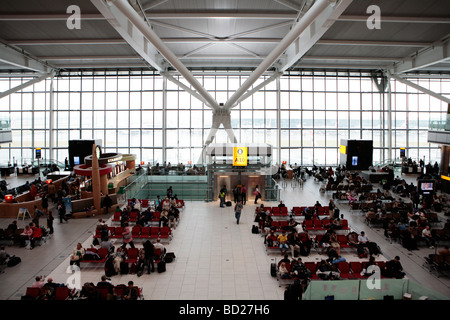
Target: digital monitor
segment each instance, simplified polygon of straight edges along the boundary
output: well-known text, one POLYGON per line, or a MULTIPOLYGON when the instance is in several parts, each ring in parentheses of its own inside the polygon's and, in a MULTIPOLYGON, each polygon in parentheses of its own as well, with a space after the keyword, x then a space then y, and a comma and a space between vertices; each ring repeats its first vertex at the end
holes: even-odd
POLYGON ((352 166, 357 166, 358 164, 358 156, 353 156, 352 159, 352 166))
POLYGON ((80 157, 76 156, 74 156, 74 165, 79 165, 80 163, 80 157))
POLYGON ((422 182, 421 185, 421 190, 424 191, 433 191, 433 182, 422 182))
POLYGON ((434 194, 435 188, 435 180, 419 180, 418 183, 418 191, 420 194, 429 195, 434 194))

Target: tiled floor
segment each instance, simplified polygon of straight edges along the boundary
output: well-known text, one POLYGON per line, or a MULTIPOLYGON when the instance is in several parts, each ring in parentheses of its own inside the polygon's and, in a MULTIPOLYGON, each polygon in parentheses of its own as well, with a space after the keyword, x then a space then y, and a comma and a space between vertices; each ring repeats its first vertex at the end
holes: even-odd
MULTIPOLYGON (((167 249, 174 252, 176 256, 174 262, 167 264, 167 272, 140 276, 132 275, 119 275, 112 277, 112 284, 127 283, 130 279, 143 289, 144 299, 161 300, 254 300, 283 300, 284 287, 280 287, 276 279, 270 276, 269 270, 272 259, 281 259, 279 254, 266 254, 262 236, 251 233, 255 206, 250 200, 243 210, 240 225, 236 224, 232 207, 220 208, 218 203, 187 202, 178 227, 173 231, 174 236, 167 249)), ((26 287, 32 284, 36 275, 44 275, 51 276, 55 282, 65 282, 74 278, 66 271, 69 264, 68 257, 78 241, 84 244, 84 248, 90 246, 98 217, 83 219, 72 219, 67 223, 62 224, 55 220, 55 234, 45 244, 32 250, 14 247, 7 247, 7 252, 22 257, 22 263, 12 268, 7 268, 5 273, 0 274, 0 300, 18 300, 24 294, 26 287)), ((398 254, 409 278, 427 287, 450 297, 450 282, 448 278, 438 278, 428 272, 423 266, 423 258, 433 250, 422 247, 417 251, 409 252, 397 243, 390 244, 383 235, 382 230, 371 229, 365 224, 362 216, 349 212, 347 204, 338 204, 341 210, 351 227, 357 231, 364 230, 370 239, 378 243, 384 254, 378 259, 390 259, 398 254)), ((311 178, 301 188, 292 186, 289 181, 281 193, 281 197, 288 208, 300 205, 313 205, 317 199, 323 204, 327 204, 331 194, 320 194, 318 190, 320 185, 311 178)), ((98 282, 103 272, 103 265, 99 266, 82 266, 80 283, 89 282, 98 282)), ((317 253, 313 253, 303 261, 317 261, 322 258, 317 253)), ((0 219, 0 227, 6 227, 13 219, 0 219)), ((353 254, 342 254, 348 261, 360 259, 353 254)), ((277 204, 262 202, 270 207, 277 204)), ((11 177, 10 184, 17 178, 11 177)), ((18 224, 23 225, 26 221, 18 224)))

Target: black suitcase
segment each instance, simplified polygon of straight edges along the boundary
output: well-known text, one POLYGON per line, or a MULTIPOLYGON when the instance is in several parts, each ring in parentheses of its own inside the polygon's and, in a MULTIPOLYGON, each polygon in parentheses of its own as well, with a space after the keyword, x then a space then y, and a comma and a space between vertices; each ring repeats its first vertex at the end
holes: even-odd
POLYGON ((252 227, 252 233, 254 234, 258 234, 259 233, 259 229, 258 226, 254 225, 252 227))
POLYGON ((116 275, 116 273, 113 262, 113 258, 111 257, 106 260, 104 270, 105 268, 105 274, 108 278, 109 277, 116 275))
POLYGON ((232 206, 232 202, 230 201, 226 201, 225 203, 227 207, 231 207, 232 206))
POLYGON ((12 256, 8 259, 7 264, 7 266, 10 267, 12 267, 20 263, 21 262, 21 258, 16 256, 12 256))
POLYGON ((275 263, 271 263, 270 268, 270 272, 272 277, 276 277, 276 265, 275 263))
POLYGON ((164 257, 164 261, 167 263, 171 263, 175 258, 175 254, 172 252, 168 252, 164 257))
POLYGON ((158 262, 157 267, 157 272, 160 273, 165 272, 166 270, 166 262, 163 260, 162 260, 158 262))
POLYGON ((129 272, 129 264, 125 262, 121 262, 120 265, 120 274, 128 274, 129 272))

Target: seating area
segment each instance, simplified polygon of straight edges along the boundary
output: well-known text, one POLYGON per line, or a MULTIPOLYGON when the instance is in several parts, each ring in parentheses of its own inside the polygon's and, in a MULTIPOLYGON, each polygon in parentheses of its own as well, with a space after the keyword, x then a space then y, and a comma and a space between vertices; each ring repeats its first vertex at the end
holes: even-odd
MULTIPOLYGON (((86 286, 79 290, 71 289, 65 286, 59 286, 55 287, 53 292, 51 295, 45 288, 33 287, 27 287, 26 290, 25 295, 20 298, 23 300, 52 300, 56 301, 71 300, 132 300, 125 296, 130 288, 123 284, 113 286, 112 295, 109 288, 105 286, 100 286, 91 284, 88 291, 86 286)), ((136 286, 132 286, 136 293, 135 299, 139 300, 143 300, 142 288, 136 286)))
MULTIPOLYGON (((132 227, 132 235, 133 241, 144 241, 148 239, 155 239, 159 238, 163 241, 171 242, 170 241, 172 238, 172 229, 169 227, 159 227, 155 226, 147 227, 141 227, 136 225, 132 227)), ((114 239, 122 239, 123 227, 108 226, 108 237, 114 239)), ((95 233, 93 237, 99 239, 103 236, 101 234, 101 230, 98 226, 95 233)))
MULTIPOLYGON (((339 262, 332 266, 339 275, 338 279, 353 280, 367 279, 371 274, 366 273, 367 267, 367 261, 355 261, 349 262, 343 261, 345 262, 339 262)), ((276 272, 276 276, 279 286, 288 285, 293 283, 295 279, 300 279, 302 280, 306 277, 300 276, 293 272, 294 266, 297 262, 293 261, 284 264, 290 276, 282 276, 280 272, 280 266, 283 261, 277 262, 276 272)), ((308 271, 307 275, 307 279, 311 281, 323 279, 317 273, 320 262, 306 261, 304 265, 308 271)), ((381 271, 386 264, 386 261, 381 261, 375 261, 375 263, 381 271)), ((382 279, 387 278, 380 274, 380 278, 382 279)))

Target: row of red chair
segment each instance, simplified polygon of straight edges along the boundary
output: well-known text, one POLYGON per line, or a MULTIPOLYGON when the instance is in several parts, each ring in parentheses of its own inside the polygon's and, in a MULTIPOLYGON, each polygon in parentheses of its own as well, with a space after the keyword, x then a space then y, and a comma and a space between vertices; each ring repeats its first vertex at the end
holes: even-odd
MULTIPOLYGON (((141 208, 148 208, 150 205, 150 200, 148 199, 139 199, 137 200, 140 204, 141 208)), ((185 206, 184 200, 180 199, 176 200, 176 206, 177 208, 181 208, 185 206)), ((131 206, 132 200, 133 199, 128 199, 127 203, 128 203, 129 206, 131 206)))
MULTIPOLYGON (((155 227, 157 226, 148 227, 132 226, 132 239, 158 239, 156 238, 164 239, 170 239, 172 235, 171 228, 169 227, 155 227)), ((124 227, 116 227, 110 226, 106 228, 108 228, 109 238, 119 239, 123 237, 124 227)), ((98 227, 94 236, 96 238, 101 238, 101 232, 98 227)))
MULTIPOLYGON (((315 212, 315 207, 313 206, 294 206, 291 212, 296 216, 303 216, 306 209, 307 208, 309 208, 310 212, 313 213, 315 212)), ((327 206, 319 206, 318 208, 317 206, 317 211, 318 215, 329 215, 329 207, 327 206)))
MULTIPOLYGON (((367 268, 366 267, 367 262, 354 261, 350 262, 339 262, 337 267, 340 273, 340 277, 344 279, 363 279, 368 278, 364 275, 361 275, 362 270, 367 268)), ((318 280, 320 279, 316 274, 317 269, 321 262, 305 262, 305 267, 311 271, 311 280, 318 280)), ((377 266, 381 269, 385 266, 386 261, 376 261, 377 266)), ((380 275, 381 278, 385 278, 384 277, 380 275)))
MULTIPOLYGON (((25 295, 26 299, 33 300, 35 300, 42 296, 42 295, 45 291, 41 288, 37 287, 28 287, 27 286, 25 295)), ((65 300, 69 299, 70 295, 70 290, 68 287, 62 286, 64 287, 56 287, 54 293, 53 300, 65 300)))
MULTIPOLYGON (((131 210, 129 214, 128 222, 136 222, 139 216, 139 211, 137 210, 131 210)), ((122 217, 122 211, 116 211, 113 213, 112 222, 120 222, 122 217)), ((155 211, 157 212, 153 212, 152 223, 159 223, 161 212, 155 211)))
MULTIPOLYGON (((54 295, 53 300, 66 300, 70 299, 70 292, 71 292, 70 288, 63 286, 65 287, 56 287, 54 295)), ((44 292, 42 288, 32 287, 27 287, 25 295, 26 299, 33 300, 39 299, 44 292)), ((119 300, 124 298, 125 288, 127 288, 123 285, 114 286, 113 291, 114 296, 119 300)), ((99 292, 101 300, 107 300, 109 293, 109 288, 104 286, 95 286, 96 290, 99 292)), ((142 299, 142 291, 139 287, 135 286, 137 290, 138 295, 138 299, 142 299)))
MULTIPOLYGON (((348 244, 348 239, 346 235, 337 235, 337 239, 339 242, 340 247, 341 249, 346 248, 352 248, 352 246, 348 244)), ((321 247, 320 245, 323 235, 320 235, 320 234, 316 236, 316 241, 319 247, 321 247)))
MULTIPOLYGON (((323 220, 317 219, 313 219, 311 220, 304 220, 304 228, 309 231, 314 230, 328 230, 327 226, 330 224, 331 220, 329 219, 321 219, 323 220)), ((348 224, 348 220, 344 219, 341 220, 342 226, 342 228, 338 230, 345 230, 349 232, 350 228, 348 224)))
MULTIPOLYGON (((83 257, 80 261, 86 263, 104 263, 107 259, 109 254, 108 249, 104 248, 98 248, 100 249, 94 248, 87 248, 86 251, 90 251, 99 256, 99 259, 87 259, 83 257)), ((89 255, 85 255, 86 257, 89 255)))

